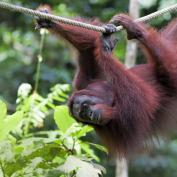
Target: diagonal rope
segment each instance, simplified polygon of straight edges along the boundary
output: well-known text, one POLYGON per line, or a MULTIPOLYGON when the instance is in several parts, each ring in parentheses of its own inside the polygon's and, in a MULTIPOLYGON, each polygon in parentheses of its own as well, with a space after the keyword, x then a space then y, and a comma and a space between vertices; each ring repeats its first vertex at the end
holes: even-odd
MULTIPOLYGON (((30 15, 34 17, 38 17, 46 19, 63 23, 70 25, 76 26, 84 28, 95 31, 102 32, 106 32, 105 28, 100 26, 97 26, 86 23, 81 22, 74 20, 69 19, 64 17, 56 16, 51 14, 47 14, 36 10, 34 10, 27 8, 15 5, 14 5, 4 2, 1 1, 0 4, 0 8, 6 9, 12 11, 20 12, 21 13, 30 15)), ((173 5, 168 7, 161 10, 159 10, 153 13, 143 17, 136 19, 135 22, 146 22, 150 20, 158 17, 163 15, 164 14, 168 12, 173 12, 177 10, 177 4, 175 4, 173 5)), ((124 28, 122 26, 118 26, 117 29, 118 32, 124 28)))

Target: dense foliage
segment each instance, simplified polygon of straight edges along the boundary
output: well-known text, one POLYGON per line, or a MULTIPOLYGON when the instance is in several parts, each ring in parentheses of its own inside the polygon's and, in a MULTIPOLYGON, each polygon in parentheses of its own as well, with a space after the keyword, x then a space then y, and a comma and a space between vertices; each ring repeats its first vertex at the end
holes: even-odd
MULTIPOLYGON (((0 50, 0 96, 1 100, 0 103, 0 176, 5 177, 51 177, 79 177, 114 176, 114 165, 108 160, 105 148, 98 144, 98 140, 95 135, 91 127, 79 124, 70 117, 66 103, 72 88, 71 84, 75 67, 76 51, 63 40, 59 40, 45 31, 36 31, 34 28, 34 21, 31 17, 0 9, 0 43, 1 41, 0 50)), ((99 17, 105 22, 118 12, 128 12, 128 1, 123 0, 79 0, 74 2, 67 0, 44 0, 33 1, 15 0, 5 0, 8 2, 35 9, 41 4, 45 3, 51 5, 55 14, 67 17, 81 16, 86 18, 91 17, 99 17)), ((163 141, 158 145, 157 150, 147 155, 142 156, 130 162, 130 176, 134 177, 143 176, 175 177, 177 172, 176 168, 177 144, 175 135, 173 141, 167 146, 163 141)), ((164 7, 177 2, 176 0, 140 0, 141 4, 141 15, 145 15, 155 11, 159 8, 164 7)), ((121 39, 115 53, 123 62, 125 51, 126 41, 124 35, 118 35, 121 39)), ((173 17, 169 14, 166 15, 151 22, 152 25, 161 26, 167 23, 173 17)), ((143 60, 138 59, 138 63, 143 60)))
MULTIPOLYGON (((69 116, 67 106, 56 106, 53 104, 53 100, 61 101, 65 95, 64 89, 67 89, 67 85, 57 85, 57 95, 55 91, 51 92, 47 98, 43 98, 35 93, 25 98, 25 96, 17 99, 24 99, 18 107, 22 111, 18 111, 12 115, 8 116, 6 115, 7 111, 6 105, 2 102, 0 102, 1 115, 0 118, 1 122, 0 131, 0 168, 1 166, 0 175, 3 176, 10 176, 17 177, 21 176, 30 177, 36 176, 40 177, 45 176, 59 176, 63 177, 68 176, 89 176, 89 174, 96 177, 104 171, 103 167, 91 162, 93 159, 98 162, 99 158, 95 154, 91 147, 92 146, 101 150, 105 150, 102 146, 81 140, 81 137, 83 137, 93 129, 88 126, 83 126, 77 123, 69 116), (30 134, 30 129, 34 127, 42 126, 42 118, 53 108, 55 112, 54 116, 55 122, 59 130, 43 131, 37 131, 30 134), (84 174, 86 170, 88 174, 84 174)), ((25 90, 23 90, 23 96, 25 95, 25 90)))
POLYGON ((19 86, 17 94, 15 113, 7 117, 7 108, 4 102, 0 101, 0 107, 1 113, 0 118, 1 122, 0 131, 0 173, 2 177, 11 176, 22 176, 31 177, 36 176, 40 177, 45 176, 58 176, 62 177, 69 176, 75 177, 91 175, 97 177, 105 171, 103 167, 92 162, 92 160, 99 161, 99 159, 95 154, 91 147, 92 146, 102 151, 106 151, 103 147, 97 144, 87 142, 80 139, 93 130, 91 127, 78 124, 69 114, 68 107, 65 105, 67 100, 70 89, 70 86, 66 84, 57 84, 51 88, 49 93, 44 97, 38 93, 41 63, 43 60, 42 54, 43 48, 44 38, 46 34, 46 30, 41 29, 41 40, 39 50, 36 75, 35 79, 34 90, 29 83, 24 83, 19 86), (57 127, 47 131, 44 127, 45 121, 47 117, 54 120, 53 124, 57 127), (85 173, 86 170, 89 173, 85 173))

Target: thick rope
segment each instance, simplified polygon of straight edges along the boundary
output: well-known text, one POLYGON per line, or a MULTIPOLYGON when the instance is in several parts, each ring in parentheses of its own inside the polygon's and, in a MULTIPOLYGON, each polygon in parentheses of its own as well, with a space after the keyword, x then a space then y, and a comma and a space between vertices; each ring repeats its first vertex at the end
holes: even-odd
MULTIPOLYGON (((80 27, 95 31, 102 32, 102 33, 106 32, 105 28, 100 26, 97 26, 86 23, 81 22, 58 16, 56 16, 51 14, 47 14, 39 11, 26 8, 20 6, 14 5, 4 2, 1 1, 0 4, 0 8, 6 9, 12 11, 14 11, 30 15, 34 17, 37 17, 59 22, 64 23, 66 24, 80 27)), ((173 12, 177 10, 177 4, 175 4, 173 5, 168 7, 161 10, 160 10, 148 15, 135 20, 135 22, 146 22, 157 17, 162 15, 168 12, 173 12)), ((123 27, 122 26, 118 26, 116 31, 119 31, 123 29, 123 27)))

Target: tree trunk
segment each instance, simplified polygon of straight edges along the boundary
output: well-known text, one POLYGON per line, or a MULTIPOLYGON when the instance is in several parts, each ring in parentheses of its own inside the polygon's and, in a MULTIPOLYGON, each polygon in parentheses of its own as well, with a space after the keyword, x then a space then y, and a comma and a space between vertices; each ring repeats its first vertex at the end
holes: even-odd
MULTIPOLYGON (((137 49, 137 43, 134 41, 128 41, 126 50, 125 65, 129 68, 135 65, 136 61, 137 49)), ((126 159, 117 159, 116 164, 116 177, 128 177, 128 164, 126 159)), ((129 7, 129 15, 133 17, 134 19, 139 18, 139 4, 138 0, 130 0, 129 7)))
MULTIPOLYGON (((128 68, 134 66, 136 62, 137 47, 137 43, 134 41, 128 41, 127 46, 126 53, 125 64, 128 68)), ((138 0, 130 0, 129 9, 129 15, 133 17, 135 19, 139 18, 140 14, 139 16, 140 9, 139 11, 140 6, 139 8, 139 4, 138 0)))

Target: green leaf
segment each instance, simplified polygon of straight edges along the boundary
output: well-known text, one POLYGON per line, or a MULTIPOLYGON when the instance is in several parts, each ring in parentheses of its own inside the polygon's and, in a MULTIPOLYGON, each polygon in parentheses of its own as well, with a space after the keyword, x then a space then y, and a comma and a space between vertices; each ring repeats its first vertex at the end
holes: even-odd
POLYGON ((6 162, 13 162, 14 158, 15 154, 14 156, 13 147, 13 146, 10 142, 6 141, 0 141, 0 159, 3 163, 3 161, 6 162))
POLYGON ((86 136, 86 134, 93 131, 93 127, 87 125, 83 126, 77 133, 76 131, 76 136, 79 138, 85 136, 86 136))
POLYGON ((2 123, 1 120, 2 122, 5 117, 7 112, 7 108, 5 103, 0 100, 0 124, 2 123))
POLYGON ((95 154, 93 150, 93 149, 90 148, 89 144, 88 144, 81 142, 81 148, 86 152, 88 156, 92 158, 98 162, 99 162, 99 159, 95 154))
POLYGON ((60 170, 66 173, 69 173, 75 170, 76 170, 76 177, 100 177, 98 176, 102 174, 102 171, 94 166, 90 163, 82 160, 74 156, 69 156, 66 161, 63 165, 59 167, 59 171, 60 170))
POLYGON ((21 111, 19 111, 13 114, 14 115, 6 116, 7 110, 7 106, 6 108, 5 102, 4 104, 1 100, 0 102, 0 108, 1 112, 0 119, 0 140, 1 140, 5 139, 8 133, 14 129, 21 120, 23 117, 23 112, 21 111))
POLYGON ((75 123, 73 123, 71 127, 70 125, 70 128, 65 132, 64 136, 67 136, 65 137, 70 136, 79 138, 85 136, 87 136, 85 135, 89 133, 89 132, 93 131, 93 128, 92 127, 87 125, 83 126, 83 124, 75 123))
POLYGON ((87 142, 85 143, 87 143, 92 146, 93 146, 99 150, 104 152, 107 153, 108 153, 107 149, 103 146, 98 144, 87 142))
POLYGON ((58 127, 61 131, 66 132, 66 131, 72 124, 76 122, 69 114, 69 111, 67 106, 65 105, 61 105, 63 106, 57 106, 55 110, 54 117, 56 123, 58 127))
POLYGON ((2 140, 6 138, 7 134, 11 131, 15 129, 15 128, 22 119, 23 117, 23 113, 24 112, 21 111, 17 112, 12 115, 8 116, 3 120, 2 125, 0 131, 0 140, 2 140))

